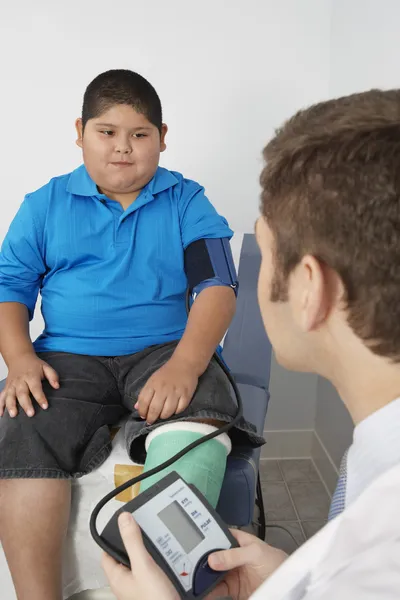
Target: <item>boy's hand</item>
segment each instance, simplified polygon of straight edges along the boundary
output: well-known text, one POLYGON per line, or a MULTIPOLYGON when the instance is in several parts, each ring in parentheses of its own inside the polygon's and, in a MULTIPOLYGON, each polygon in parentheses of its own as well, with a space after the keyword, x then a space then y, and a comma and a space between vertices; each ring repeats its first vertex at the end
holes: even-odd
POLYGON ((18 403, 30 418, 35 414, 31 399, 31 394, 43 409, 48 409, 48 403, 43 391, 42 384, 42 379, 47 379, 54 389, 59 389, 59 382, 58 375, 52 367, 32 353, 19 356, 15 361, 9 364, 9 371, 5 388, 0 394, 0 416, 4 415, 4 409, 8 410, 10 417, 15 417, 18 412, 18 403))
POLYGON ((189 404, 194 394, 198 384, 198 377, 192 365, 173 356, 169 361, 154 373, 149 379, 139 395, 138 401, 135 406, 142 418, 146 419, 147 423, 152 424, 159 418, 166 419, 177 413, 184 411, 189 404))

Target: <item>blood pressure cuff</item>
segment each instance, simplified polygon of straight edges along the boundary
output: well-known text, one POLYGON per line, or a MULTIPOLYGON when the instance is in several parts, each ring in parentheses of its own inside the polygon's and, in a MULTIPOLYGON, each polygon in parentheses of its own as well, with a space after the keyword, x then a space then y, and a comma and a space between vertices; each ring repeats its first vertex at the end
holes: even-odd
POLYGON ((233 260, 230 244, 228 238, 220 238, 216 239, 200 239, 190 244, 185 251, 184 258, 185 270, 191 294, 195 296, 201 292, 204 288, 215 286, 222 286, 231 287, 237 296, 238 286, 238 281, 236 271, 233 260))

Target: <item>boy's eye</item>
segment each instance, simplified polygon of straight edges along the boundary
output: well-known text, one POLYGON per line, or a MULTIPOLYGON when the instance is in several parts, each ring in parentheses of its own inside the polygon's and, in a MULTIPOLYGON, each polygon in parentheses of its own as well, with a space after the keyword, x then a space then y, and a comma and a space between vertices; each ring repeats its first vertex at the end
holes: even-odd
POLYGON ((134 136, 135 138, 140 139, 146 137, 146 134, 142 133, 135 133, 134 136))
POLYGON ((101 131, 101 133, 107 136, 109 136, 113 135, 113 131, 109 130, 105 130, 101 131))

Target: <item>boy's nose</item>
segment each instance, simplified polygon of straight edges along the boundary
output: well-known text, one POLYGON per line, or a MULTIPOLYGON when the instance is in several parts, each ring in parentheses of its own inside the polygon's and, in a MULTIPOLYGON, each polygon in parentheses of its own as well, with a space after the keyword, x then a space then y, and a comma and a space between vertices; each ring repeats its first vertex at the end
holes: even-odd
POLYGON ((128 145, 120 144, 116 147, 116 152, 120 154, 128 154, 131 152, 131 148, 128 145))
POLYGON ((130 153, 132 149, 128 139, 124 136, 119 136, 115 141, 115 149, 118 154, 128 154, 130 153))

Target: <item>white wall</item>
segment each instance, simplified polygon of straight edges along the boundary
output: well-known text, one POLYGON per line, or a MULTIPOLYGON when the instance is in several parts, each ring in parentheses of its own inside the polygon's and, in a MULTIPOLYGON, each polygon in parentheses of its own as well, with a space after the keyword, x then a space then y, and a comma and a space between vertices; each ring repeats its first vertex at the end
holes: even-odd
MULTIPOLYGON (((75 145, 74 120, 80 113, 83 92, 90 80, 100 72, 110 68, 131 68, 149 78, 161 96, 166 121, 170 128, 168 149, 162 160, 163 164, 203 183, 217 209, 227 216, 233 228, 242 232, 251 231, 258 212, 258 181, 261 165, 261 150, 276 126, 301 106, 317 101, 328 94, 329 33, 331 0, 204 0, 197 2, 190 0, 122 0, 114 5, 105 0, 70 0, 62 4, 48 0, 22 0, 3 9, 0 24, 0 54, 2 58, 2 93, 0 97, 3 142, 0 146, 0 162, 2 166, 2 200, 0 206, 0 241, 3 236, 25 193, 34 190, 55 175, 67 172, 80 163, 80 153, 75 145)), ((312 428, 316 399, 316 378, 286 373, 274 363, 271 376, 271 428, 312 428)), ((33 321, 32 336, 36 337, 41 328, 40 316, 33 321)), ((5 375, 5 367, 0 363, 0 378, 5 375)))
POLYGON ((373 88, 391 88, 400 86, 399 60, 400 48, 399 28, 400 20, 400 2, 396 0, 334 0, 332 10, 330 75, 329 92, 330 96, 336 96, 348 94, 373 88))

